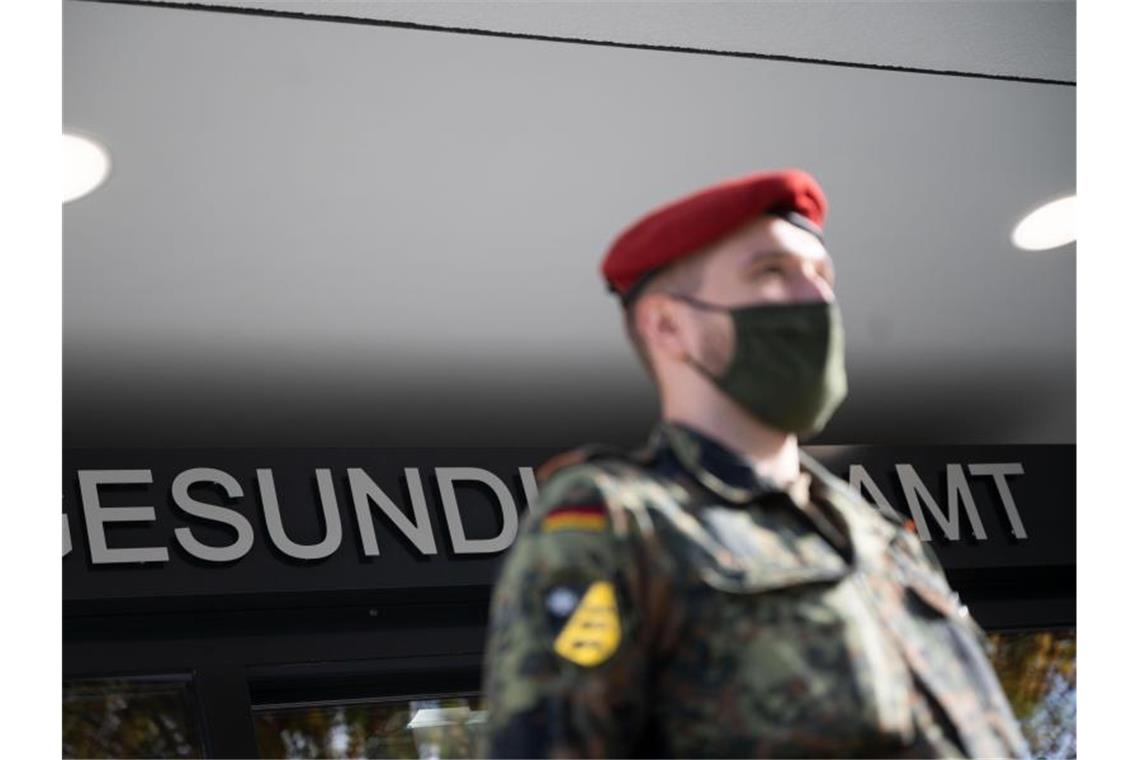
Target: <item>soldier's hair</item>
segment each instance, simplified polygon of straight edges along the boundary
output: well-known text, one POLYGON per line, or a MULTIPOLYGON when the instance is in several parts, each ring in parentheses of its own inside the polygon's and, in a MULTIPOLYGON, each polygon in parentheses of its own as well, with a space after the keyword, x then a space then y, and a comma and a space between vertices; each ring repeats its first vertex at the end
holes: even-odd
POLYGON ((680 293, 686 295, 694 295, 703 282, 705 256, 698 253, 686 257, 669 265, 653 276, 639 291, 636 296, 623 304, 623 320, 626 333, 642 366, 656 385, 658 380, 645 342, 637 327, 635 315, 636 305, 645 295, 658 292, 680 293))

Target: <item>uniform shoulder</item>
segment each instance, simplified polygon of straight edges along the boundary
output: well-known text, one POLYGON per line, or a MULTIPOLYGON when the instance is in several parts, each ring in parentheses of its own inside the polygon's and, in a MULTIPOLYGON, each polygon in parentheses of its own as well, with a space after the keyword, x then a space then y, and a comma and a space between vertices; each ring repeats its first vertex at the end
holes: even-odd
POLYGON ((851 508, 870 519, 881 520, 898 529, 906 527, 905 521, 897 514, 890 510, 884 510, 873 504, 852 484, 830 471, 815 459, 801 452, 801 461, 804 467, 816 481, 820 482, 827 490, 831 497, 843 499, 851 508))
POLYGON ((576 448, 556 455, 537 468, 535 474, 539 495, 533 511, 542 515, 569 505, 599 505, 621 524, 622 518, 613 513, 620 511, 621 495, 629 485, 650 475, 645 469, 646 459, 640 451, 629 452, 612 446, 594 444, 576 448))
POLYGON ((535 472, 537 482, 541 486, 555 475, 570 469, 575 474, 588 473, 597 469, 588 467, 582 469, 581 465, 597 465, 604 462, 616 462, 639 463, 645 459, 639 452, 629 452, 614 446, 603 444, 588 444, 562 452, 550 458, 537 468, 535 472))

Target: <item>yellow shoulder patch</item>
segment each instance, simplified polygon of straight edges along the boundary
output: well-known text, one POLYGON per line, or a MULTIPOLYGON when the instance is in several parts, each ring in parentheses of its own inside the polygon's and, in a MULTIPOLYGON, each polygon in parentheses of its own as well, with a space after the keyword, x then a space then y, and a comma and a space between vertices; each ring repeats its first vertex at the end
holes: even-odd
POLYGON ((581 666, 592 667, 605 661, 616 651, 621 638, 621 627, 613 584, 603 581, 599 581, 592 584, 554 642, 554 650, 562 657, 581 666))

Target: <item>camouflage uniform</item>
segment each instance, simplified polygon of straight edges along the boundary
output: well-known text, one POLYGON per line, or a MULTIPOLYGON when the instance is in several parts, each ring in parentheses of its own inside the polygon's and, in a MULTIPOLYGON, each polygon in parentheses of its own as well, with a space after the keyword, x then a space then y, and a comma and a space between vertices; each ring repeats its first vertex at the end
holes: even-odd
POLYGON ((870 756, 881 757, 1026 756, 1027 748, 986 655, 984 635, 957 600, 932 553, 904 526, 881 514, 801 451, 802 475, 786 492, 759 478, 743 458, 677 423, 661 423, 646 449, 628 455, 593 451, 550 475, 507 558, 494 594, 484 682, 489 709, 486 754, 501 756, 870 756))

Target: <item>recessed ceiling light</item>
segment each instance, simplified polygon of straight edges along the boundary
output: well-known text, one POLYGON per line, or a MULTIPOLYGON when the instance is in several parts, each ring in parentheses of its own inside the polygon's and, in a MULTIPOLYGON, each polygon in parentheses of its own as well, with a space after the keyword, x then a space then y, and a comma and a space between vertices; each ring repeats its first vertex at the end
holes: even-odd
POLYGON ((1060 247, 1076 240, 1076 195, 1070 195, 1045 204, 1026 215, 1012 232, 1012 243, 1023 250, 1038 251, 1060 247))
POLYGON ((110 157, 108 152, 102 145, 87 137, 64 133, 63 138, 64 162, 64 202, 75 200, 89 193, 100 185, 107 177, 110 167, 110 157))

